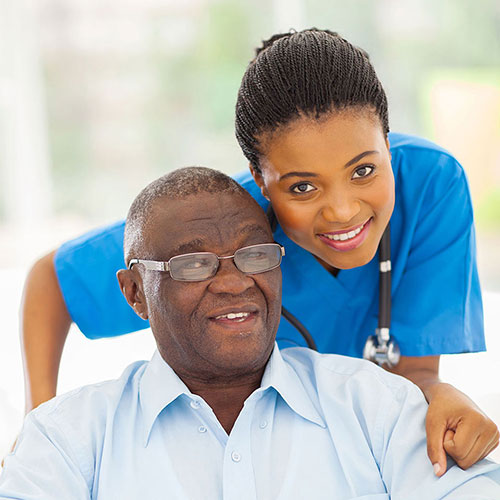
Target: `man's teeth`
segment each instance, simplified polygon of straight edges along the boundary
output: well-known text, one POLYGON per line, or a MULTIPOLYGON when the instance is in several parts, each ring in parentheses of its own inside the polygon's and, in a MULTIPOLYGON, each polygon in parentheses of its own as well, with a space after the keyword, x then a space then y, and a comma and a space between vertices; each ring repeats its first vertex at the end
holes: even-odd
POLYGON ((345 241, 353 238, 361 232, 364 227, 366 223, 359 227, 355 230, 345 233, 331 235, 327 234, 323 235, 330 239, 336 241, 345 241))
POLYGON ((236 313, 229 313, 224 315, 220 315, 214 318, 217 320, 221 319, 225 319, 241 321, 245 320, 249 315, 250 317, 250 313, 246 312, 240 312, 236 313))

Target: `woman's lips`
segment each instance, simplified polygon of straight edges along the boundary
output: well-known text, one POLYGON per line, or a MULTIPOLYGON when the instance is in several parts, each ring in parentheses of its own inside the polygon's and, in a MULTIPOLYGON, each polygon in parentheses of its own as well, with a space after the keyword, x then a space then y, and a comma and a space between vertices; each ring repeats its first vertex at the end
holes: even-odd
POLYGON ((330 247, 338 251, 343 252, 352 250, 358 247, 363 243, 367 236, 373 219, 371 218, 364 223, 349 229, 349 231, 340 231, 318 234, 318 237, 326 244, 330 247))

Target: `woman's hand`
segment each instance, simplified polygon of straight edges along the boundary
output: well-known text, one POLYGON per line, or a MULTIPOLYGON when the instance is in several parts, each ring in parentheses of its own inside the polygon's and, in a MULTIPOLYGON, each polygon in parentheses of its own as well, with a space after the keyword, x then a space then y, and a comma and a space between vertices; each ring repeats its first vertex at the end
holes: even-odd
POLYGON ((429 407, 426 419, 427 447, 428 455, 437 476, 442 476, 447 470, 446 453, 451 456, 461 468, 466 469, 486 456, 499 445, 499 432, 495 423, 491 420, 478 408, 473 401, 460 391, 449 384, 442 383, 439 378, 439 356, 408 357, 402 356, 398 366, 384 369, 403 376, 413 382, 421 389, 429 403, 429 407))
POLYGON ((440 383, 428 388, 428 392, 432 393, 426 419, 427 447, 428 455, 435 468, 436 475, 441 476, 446 472, 446 451, 462 469, 466 469, 486 456, 498 446, 499 440, 499 432, 495 423, 486 416, 474 403, 470 398, 449 384, 440 383))

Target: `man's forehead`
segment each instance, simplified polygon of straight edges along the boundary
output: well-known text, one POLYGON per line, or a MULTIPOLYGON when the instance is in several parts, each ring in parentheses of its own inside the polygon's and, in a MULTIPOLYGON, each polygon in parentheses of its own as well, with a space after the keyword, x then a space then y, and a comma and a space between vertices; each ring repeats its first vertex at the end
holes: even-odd
POLYGON ((246 242, 249 244, 264 243, 270 242, 272 238, 270 233, 267 228, 259 224, 250 223, 230 231, 230 238, 224 237, 224 233, 220 234, 221 238, 214 235, 200 235, 193 238, 192 234, 181 235, 170 249, 171 253, 176 255, 178 254, 189 253, 199 251, 217 251, 214 245, 218 246, 223 242, 229 249, 236 250, 240 244, 246 242))
POLYGON ((201 193, 196 196, 179 199, 158 200, 149 223, 149 237, 157 244, 161 244, 161 251, 167 250, 165 245, 168 241, 168 250, 177 253, 188 253, 192 251, 198 251, 205 246, 223 241, 230 246, 232 242, 237 243, 246 239, 252 239, 258 242, 269 242, 273 237, 266 216, 255 201, 244 196, 224 193, 220 194, 201 193))

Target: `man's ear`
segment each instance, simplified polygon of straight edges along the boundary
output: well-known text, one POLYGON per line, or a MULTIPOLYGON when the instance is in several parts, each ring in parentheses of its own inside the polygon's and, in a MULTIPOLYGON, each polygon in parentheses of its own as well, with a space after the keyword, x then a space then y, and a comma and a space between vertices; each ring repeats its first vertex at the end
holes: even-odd
POLYGON ((131 306, 138 316, 145 320, 148 320, 148 311, 142 285, 142 280, 138 272, 136 272, 132 269, 121 269, 116 274, 120 287, 120 288, 128 303, 131 306))
POLYGON ((255 168, 250 162, 249 166, 251 174, 257 184, 261 190, 262 195, 268 200, 270 200, 267 190, 265 186, 264 180, 261 172, 255 169, 255 168))

